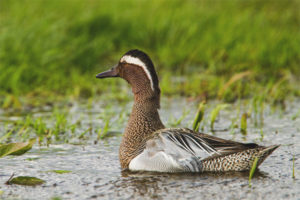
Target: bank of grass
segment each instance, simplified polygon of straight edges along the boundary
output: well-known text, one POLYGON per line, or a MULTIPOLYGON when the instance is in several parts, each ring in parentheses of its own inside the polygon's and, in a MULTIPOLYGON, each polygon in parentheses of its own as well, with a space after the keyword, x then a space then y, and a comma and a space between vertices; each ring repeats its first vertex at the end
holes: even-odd
MULTIPOLYGON (((146 51, 153 59, 161 79, 161 88, 165 95, 178 94, 208 99, 217 98, 227 101, 251 97, 259 95, 274 102, 282 102, 288 96, 300 96, 299 86, 300 80, 300 47, 299 18, 300 2, 296 0, 284 1, 233 0, 227 1, 198 1, 162 0, 150 1, 128 0, 103 1, 37 0, 33 2, 28 0, 1 0, 0 13, 0 85, 1 105, 12 106, 18 97, 23 96, 28 98, 47 97, 48 99, 67 96, 88 98, 107 91, 119 94, 119 86, 126 83, 119 80, 110 80, 100 81, 95 79, 95 74, 106 69, 117 62, 121 55, 130 49, 137 48, 146 51)), ((128 92, 124 86, 121 94, 128 92)))

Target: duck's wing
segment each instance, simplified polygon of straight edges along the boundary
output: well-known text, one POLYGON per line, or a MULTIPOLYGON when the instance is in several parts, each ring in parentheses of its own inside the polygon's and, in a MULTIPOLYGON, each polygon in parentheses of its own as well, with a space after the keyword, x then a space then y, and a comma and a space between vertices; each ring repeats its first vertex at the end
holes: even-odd
POLYGON ((204 160, 208 156, 214 156, 227 154, 239 152, 248 149, 256 148, 259 146, 254 143, 242 143, 224 139, 216 137, 210 135, 197 132, 191 130, 186 128, 173 128, 169 129, 163 129, 157 132, 159 136, 167 139, 173 142, 172 144, 177 146, 186 151, 204 160))
MULTIPOLYGON (((229 154, 238 152, 259 147, 260 146, 254 143, 244 143, 236 142, 231 140, 227 140, 209 135, 207 134, 199 133, 186 128, 184 129, 180 129, 184 131, 184 132, 188 132, 198 139, 202 141, 208 145, 215 150, 216 155, 218 155, 229 154)), ((180 132, 180 130, 177 131, 180 132)))
POLYGON ((154 133, 152 137, 147 140, 145 147, 142 153, 135 157, 129 164, 129 169, 133 170, 156 171, 166 172, 187 171, 201 171, 201 164, 202 160, 212 157, 225 155, 256 147, 255 144, 245 144, 222 139, 204 134, 198 133, 188 129, 172 128, 174 129, 162 129, 154 133))

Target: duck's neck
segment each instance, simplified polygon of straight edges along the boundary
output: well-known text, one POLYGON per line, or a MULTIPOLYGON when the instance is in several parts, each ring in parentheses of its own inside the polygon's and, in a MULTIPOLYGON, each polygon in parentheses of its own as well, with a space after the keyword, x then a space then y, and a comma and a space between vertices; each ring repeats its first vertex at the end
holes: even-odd
POLYGON ((164 128, 164 126, 160 119, 158 111, 159 105, 159 96, 157 97, 146 98, 142 98, 135 94, 135 99, 131 114, 123 136, 122 143, 121 143, 119 155, 122 168, 128 168, 129 163, 136 155, 140 153, 139 149, 145 145, 145 139, 152 133, 157 130, 164 128))

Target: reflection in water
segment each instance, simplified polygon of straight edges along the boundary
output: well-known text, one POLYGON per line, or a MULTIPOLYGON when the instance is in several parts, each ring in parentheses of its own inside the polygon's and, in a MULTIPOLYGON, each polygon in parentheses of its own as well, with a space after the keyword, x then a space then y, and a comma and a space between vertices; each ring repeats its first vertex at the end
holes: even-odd
POLYGON ((114 183, 114 190, 123 193, 127 193, 131 195, 130 197, 148 197, 156 199, 157 198, 162 198, 161 194, 165 193, 163 192, 168 192, 165 187, 162 187, 162 177, 157 176, 159 177, 152 176, 154 177, 147 176, 149 177, 138 177, 122 178, 114 183))
MULTIPOLYGON (((157 177, 166 177, 176 179, 183 179, 181 178, 190 179, 194 179, 205 178, 205 179, 209 178, 213 179, 214 177, 215 179, 222 178, 235 178, 233 177, 240 178, 244 178, 248 179, 249 175, 249 171, 235 172, 214 172, 194 173, 169 173, 149 172, 132 172, 128 170, 125 170, 121 172, 122 177, 142 178, 157 177)), ((268 174, 266 172, 262 172, 258 169, 257 169, 254 174, 253 178, 268 178, 268 174)))
MULTIPOLYGON (((214 173, 208 172, 196 174, 194 173, 168 173, 146 172, 138 172, 122 171, 121 173, 122 177, 119 179, 113 182, 114 187, 113 188, 114 191, 119 194, 124 193, 130 198, 145 197, 153 199, 161 199, 165 197, 169 192, 169 188, 179 188, 187 183, 192 183, 189 188, 190 189, 202 187, 206 185, 211 185, 211 182, 215 182, 218 184, 225 185, 230 183, 235 182, 239 179, 246 185, 248 184, 249 171, 239 172, 214 173)), ((257 169, 252 179, 265 178, 269 178, 267 174, 258 170, 257 169)))

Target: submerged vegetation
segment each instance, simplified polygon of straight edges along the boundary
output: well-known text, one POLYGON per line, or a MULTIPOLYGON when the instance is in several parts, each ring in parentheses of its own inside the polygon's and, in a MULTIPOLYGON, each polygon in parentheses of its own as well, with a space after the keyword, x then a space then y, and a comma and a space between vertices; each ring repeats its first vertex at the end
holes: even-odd
POLYGON ((34 177, 25 176, 21 176, 13 178, 13 176, 11 176, 11 178, 5 183, 9 185, 14 184, 29 186, 33 186, 40 185, 44 183, 45 183, 45 181, 41 179, 34 177))
MULTIPOLYGON (((255 0, 245 1, 236 0, 226 1, 183 1, 175 0, 139 1, 135 0, 123 1, 80 1, 38 0, 33 2, 8 0, 1 2, 0 11, 0 105, 4 108, 14 107, 19 109, 24 101, 19 97, 25 97, 27 105, 37 101, 50 101, 66 97, 76 98, 80 97, 89 98, 101 93, 116 93, 121 98, 126 98, 128 88, 119 86, 127 84, 118 80, 97 81, 94 75, 117 62, 121 55, 130 49, 137 48, 144 50, 152 57, 161 78, 161 88, 165 96, 177 94, 208 99, 216 98, 229 102, 242 98, 257 97, 272 103, 281 102, 289 96, 299 96, 300 72, 300 51, 299 16, 300 2, 296 0, 284 1, 259 1, 255 0)), ((56 127, 59 131, 65 127, 56 127)))

